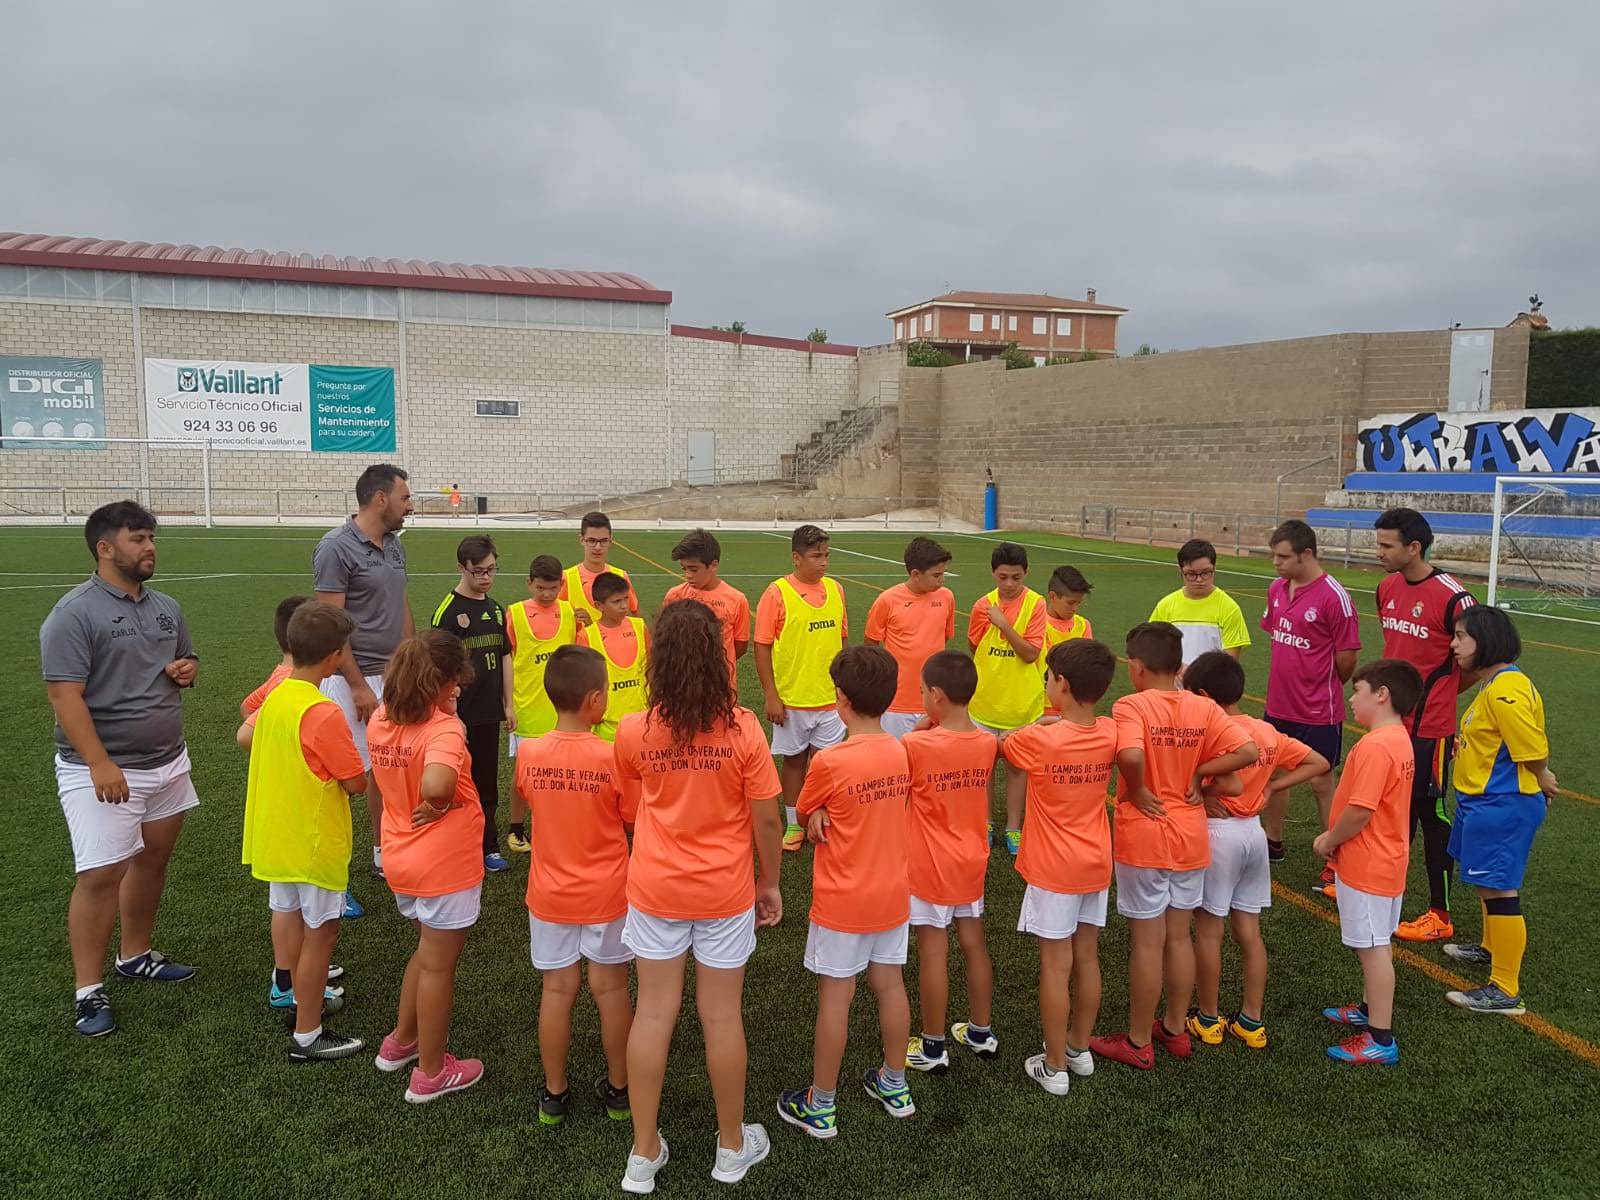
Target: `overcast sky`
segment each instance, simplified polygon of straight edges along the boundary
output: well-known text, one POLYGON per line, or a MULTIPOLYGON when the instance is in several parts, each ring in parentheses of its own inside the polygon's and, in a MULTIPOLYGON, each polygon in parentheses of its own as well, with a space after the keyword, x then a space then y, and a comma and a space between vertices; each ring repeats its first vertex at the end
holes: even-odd
POLYGON ((886 311, 952 288, 1051 292, 1126 306, 1122 351, 1146 340, 1168 349, 1342 331, 1506 323, 1537 289, 1555 325, 1600 324, 1600 3, 1360 3, 883 4, 515 3, 84 4, 14 0, 6 6, 7 71, 0 87, 0 229, 275 249, 633 272, 674 292, 673 319, 800 337, 819 324, 838 342, 888 341, 886 311))

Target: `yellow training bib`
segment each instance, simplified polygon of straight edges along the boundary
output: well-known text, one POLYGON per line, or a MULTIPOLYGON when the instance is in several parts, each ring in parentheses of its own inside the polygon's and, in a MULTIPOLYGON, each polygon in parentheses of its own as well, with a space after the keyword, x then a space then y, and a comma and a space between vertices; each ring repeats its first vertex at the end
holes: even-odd
POLYGON ((255 878, 269 882, 306 883, 338 893, 347 890, 352 840, 350 801, 338 780, 323 781, 307 766, 300 739, 300 724, 305 713, 316 704, 332 703, 313 684, 289 677, 270 693, 258 712, 251 748, 243 836, 242 863, 251 867, 255 878))
MULTIPOLYGON (((1036 662, 1025 662, 995 626, 990 624, 973 652, 978 676, 977 688, 968 708, 973 720, 995 729, 1010 730, 1035 722, 1044 712, 1043 676, 1036 662)), ((1030 589, 1025 592, 1014 626, 1020 632, 1026 632, 1042 599, 1039 594, 1030 589)), ((986 601, 999 605, 999 594, 997 590, 987 594, 986 601)))
MULTIPOLYGON (((584 588, 579 566, 576 565, 564 571, 567 595, 566 601, 576 609, 588 612, 591 622, 598 622, 600 614, 598 609, 591 601, 584 588)), ((617 575, 625 580, 629 580, 629 574, 624 570, 608 564, 606 571, 617 575)))
MULTIPOLYGON (((556 713, 545 692, 544 679, 546 662, 558 647, 576 642, 576 624, 574 607, 566 601, 557 601, 559 619, 556 631, 550 639, 541 639, 534 633, 523 601, 513 605, 507 610, 514 643, 512 662, 513 676, 513 701, 517 718, 516 735, 520 738, 539 737, 555 729, 556 713)), ((582 596, 581 586, 577 595, 582 596)))
POLYGON ((785 577, 775 581, 784 605, 784 624, 773 645, 773 673, 779 697, 786 706, 798 708, 829 708, 835 704, 835 691, 829 672, 832 661, 842 647, 845 609, 842 589, 836 581, 825 577, 822 582, 826 599, 821 607, 812 607, 785 577))
POLYGON ((612 658, 598 623, 586 630, 586 639, 606 660, 609 685, 605 715, 601 723, 593 727, 593 733, 607 742, 614 742, 620 718, 630 713, 644 711, 647 706, 646 671, 647 655, 645 622, 638 618, 629 618, 637 641, 637 653, 631 666, 622 667, 612 658))

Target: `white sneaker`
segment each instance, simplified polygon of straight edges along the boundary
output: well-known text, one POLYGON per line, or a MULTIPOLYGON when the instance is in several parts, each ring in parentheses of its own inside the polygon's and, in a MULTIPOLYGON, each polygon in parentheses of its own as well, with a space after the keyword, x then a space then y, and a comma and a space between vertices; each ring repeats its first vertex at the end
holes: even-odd
POLYGON ((997 1057, 999 1045, 997 1038, 991 1032, 981 1035, 973 1033, 971 1023, 959 1022, 952 1025, 950 1032, 950 1040, 969 1049, 983 1059, 992 1060, 997 1057))
POLYGON ((1067 1067, 1075 1075, 1082 1077, 1087 1077, 1093 1074, 1095 1068, 1093 1055, 1086 1047, 1083 1051, 1073 1052, 1069 1049, 1064 1050, 1064 1056, 1067 1067))
POLYGON ((652 1160, 630 1153, 624 1175, 621 1181, 622 1190, 632 1194, 651 1194, 655 1189, 655 1175, 668 1163, 669 1153, 667 1144, 662 1137, 660 1152, 656 1159, 652 1160))
POLYGON ((771 1145, 769 1136, 761 1123, 743 1125, 743 1140, 740 1149, 735 1152, 717 1145, 715 1161, 711 1174, 713 1179, 721 1183, 732 1184, 741 1181, 753 1166, 763 1161, 769 1154, 771 1145))
POLYGON ((1053 1095, 1062 1096, 1068 1094, 1070 1083, 1070 1075, 1068 1071, 1052 1071, 1046 1064, 1044 1053, 1029 1057, 1024 1063, 1025 1073, 1047 1092, 1053 1095))

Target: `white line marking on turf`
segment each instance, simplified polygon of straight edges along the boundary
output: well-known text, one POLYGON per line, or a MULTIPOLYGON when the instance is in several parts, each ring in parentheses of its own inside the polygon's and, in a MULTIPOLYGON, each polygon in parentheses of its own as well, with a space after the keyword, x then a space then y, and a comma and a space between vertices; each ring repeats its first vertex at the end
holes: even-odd
MULTIPOLYGON (((839 546, 830 539, 830 546, 834 552, 851 555, 903 567, 903 561, 854 550, 839 546)), ((788 541, 790 536, 774 531, 760 531, 766 536, 788 541)), ((948 577, 959 578, 958 574, 953 571, 947 571, 948 577)), ((892 576, 878 576, 882 577, 894 577, 892 576)))
MULTIPOLYGON (((249 578, 254 577, 244 573, 216 573, 218 574, 184 575, 157 577, 157 582, 164 584, 179 582, 222 579, 249 578)), ((60 590, 77 585, 73 583, 50 583, 43 584, 9 585, 0 586, 0 590, 30 590, 53 589, 60 590)))

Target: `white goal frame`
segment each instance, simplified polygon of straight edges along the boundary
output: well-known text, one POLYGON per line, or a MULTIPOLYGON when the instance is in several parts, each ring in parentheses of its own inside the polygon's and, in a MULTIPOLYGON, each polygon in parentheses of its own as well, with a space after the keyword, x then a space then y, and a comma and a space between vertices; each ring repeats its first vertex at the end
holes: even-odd
POLYGON ((1516 512, 1506 513, 1505 508, 1509 485, 1534 486, 1542 484, 1585 484, 1600 493, 1600 473, 1562 473, 1529 473, 1495 476, 1491 516, 1491 529, 1486 600, 1489 605, 1500 607, 1499 584, 1503 525, 1508 516, 1516 516, 1516 512))

